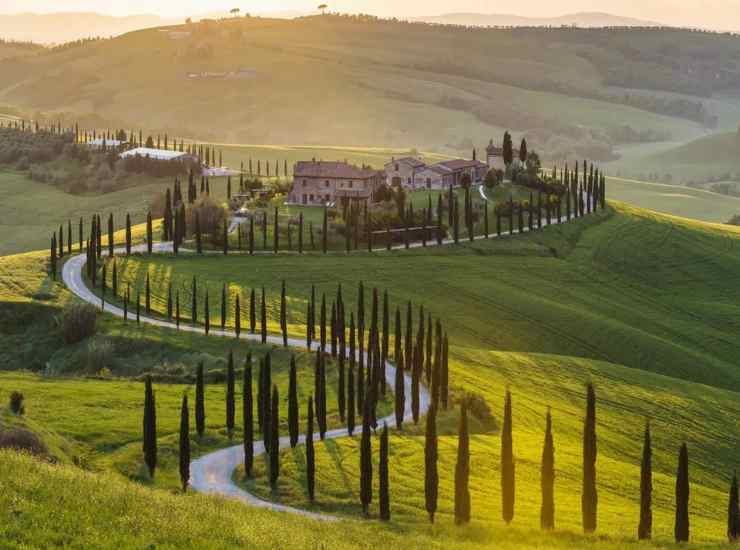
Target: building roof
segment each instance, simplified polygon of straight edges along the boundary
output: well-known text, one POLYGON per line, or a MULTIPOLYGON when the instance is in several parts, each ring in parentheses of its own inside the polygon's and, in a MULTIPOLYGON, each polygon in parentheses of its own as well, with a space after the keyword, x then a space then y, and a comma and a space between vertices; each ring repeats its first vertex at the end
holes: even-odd
POLYGON ((425 163, 421 160, 415 157, 409 157, 405 157, 393 160, 392 162, 399 163, 404 163, 409 164, 413 168, 420 168, 425 166, 425 163))
POLYGON ((335 179, 367 179, 378 176, 378 171, 369 168, 363 167, 362 168, 343 162, 311 161, 300 161, 295 164, 294 171, 294 177, 305 177, 335 179))
POLYGON ((170 150, 141 147, 136 147, 138 148, 131 149, 120 154, 121 158, 136 156, 147 157, 160 160, 172 160, 187 156, 189 156, 188 153, 170 150))
POLYGON ((462 170, 468 168, 476 168, 478 167, 483 168, 487 166, 487 165, 477 160, 455 159, 453 160, 443 161, 433 166, 441 166, 451 171, 455 171, 462 170))

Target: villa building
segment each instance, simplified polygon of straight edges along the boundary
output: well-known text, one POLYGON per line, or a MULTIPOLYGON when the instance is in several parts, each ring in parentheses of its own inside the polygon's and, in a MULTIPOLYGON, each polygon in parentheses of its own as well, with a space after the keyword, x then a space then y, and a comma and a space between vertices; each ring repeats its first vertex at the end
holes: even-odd
POLYGON ((451 186, 455 187, 461 185, 463 176, 467 174, 470 178, 472 183, 478 183, 482 182, 488 170, 487 165, 476 160, 457 159, 445 161, 434 164, 428 165, 418 158, 414 157, 406 157, 399 159, 394 159, 385 165, 387 185, 403 186, 409 189, 445 189, 451 186))
POLYGON ((371 199, 375 190, 385 179, 385 173, 365 166, 359 167, 343 162, 313 161, 299 161, 294 165, 293 174, 293 182, 288 201, 299 204, 323 204, 341 199, 351 199, 364 200, 371 199))

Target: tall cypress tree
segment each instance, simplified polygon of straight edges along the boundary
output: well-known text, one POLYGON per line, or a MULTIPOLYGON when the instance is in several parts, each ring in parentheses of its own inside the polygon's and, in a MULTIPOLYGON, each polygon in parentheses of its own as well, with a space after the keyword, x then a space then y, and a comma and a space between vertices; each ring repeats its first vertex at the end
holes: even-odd
POLYGON ((350 363, 348 368, 347 389, 347 403, 346 418, 348 434, 352 437, 355 426, 355 396, 354 365, 354 361, 350 359, 350 363))
POLYGON ((502 519, 508 524, 512 521, 514 514, 515 488, 515 464, 513 452, 512 419, 511 392, 507 389, 505 394, 504 415, 501 438, 501 479, 502 501, 502 519))
POLYGON ((686 443, 683 443, 680 449, 679 454, 675 491, 676 503, 674 534, 676 543, 689 541, 689 483, 688 460, 688 453, 686 443))
POLYGON ((315 492, 315 459, 314 446, 313 423, 314 416, 313 403, 313 399, 309 396, 307 407, 307 424, 305 440, 306 448, 306 471, 307 491, 310 502, 314 502, 315 492))
POLYGON ((205 421, 204 384, 204 368, 203 361, 200 361, 197 367, 196 376, 195 401, 195 410, 196 430, 198 437, 202 437, 205 430, 205 421))
POLYGON ((433 523, 435 514, 437 509, 438 487, 439 482, 437 461, 438 457, 438 447, 436 427, 436 411, 433 406, 428 409, 427 416, 425 438, 425 506, 431 523, 433 523))
POLYGON ((550 530, 554 529, 554 482, 555 478, 554 461, 554 445, 552 431, 551 412, 548 406, 546 418, 546 426, 544 443, 542 455, 541 472, 541 489, 542 497, 540 519, 541 529, 546 530, 550 530))
POLYGON ((227 296, 226 285, 225 282, 222 286, 221 301, 221 330, 223 331, 225 328, 227 313, 227 296))
MULTIPOLYGON (((114 231, 113 214, 109 212, 108 223, 108 247, 109 257, 113 257, 114 253, 114 231)), ((147 239, 149 242, 149 218, 147 218, 147 239)))
POLYGON ((388 455, 389 446, 388 437, 388 428, 385 424, 380 439, 379 466, 379 516, 382 521, 390 521, 389 480, 388 455))
POLYGON ((582 500, 582 519, 584 532, 589 533, 595 531, 597 520, 596 462, 597 454, 596 425, 596 398, 593 386, 590 382, 587 387, 587 406, 584 424, 583 449, 583 477, 582 500))
POLYGON ((189 421, 189 413, 187 395, 183 395, 180 424, 179 445, 179 469, 182 491, 186 493, 189 482, 190 476, 190 444, 189 421))
POLYGON ((272 392, 270 421, 271 419, 271 435, 269 452, 270 462, 270 483, 274 490, 276 487, 280 469, 279 434, 279 396, 277 386, 274 386, 272 392))
POLYGON ((287 347, 288 343, 287 322, 286 290, 285 280, 283 280, 281 286, 280 318, 280 323, 284 347, 287 347))
POLYGON ((415 424, 418 424, 420 409, 420 379, 421 375, 420 360, 420 344, 418 344, 414 347, 413 358, 410 362, 410 366, 412 379, 411 388, 411 407, 413 420, 415 424))
POLYGON ((346 392, 345 369, 345 356, 346 352, 342 350, 338 357, 337 401, 337 403, 341 422, 344 422, 346 417, 346 392))
POLYGON ((459 525, 469 523, 470 519, 470 507, 471 509, 469 486, 470 455, 469 450, 469 438, 467 412, 467 403, 464 399, 461 404, 458 440, 458 446, 457 461, 455 469, 455 501, 454 505, 455 519, 455 523, 459 525))
POLYGON ((298 401, 297 390, 297 381, 295 356, 291 356, 289 379, 288 417, 288 422, 290 441, 291 448, 293 448, 297 445, 299 432, 298 401))
POLYGON ((210 328, 210 315, 209 296, 209 292, 207 286, 205 290, 204 305, 204 326, 205 334, 208 335, 210 328))
POLYGON ((641 467, 640 498, 640 518, 638 528, 638 540, 644 540, 650 539, 652 534, 652 453, 650 427, 649 422, 646 422, 641 467))
POLYGON ((261 307, 260 311, 261 319, 261 341, 264 345, 267 341, 267 321, 266 304, 265 289, 263 285, 262 289, 261 300, 261 307))
POLYGON ((254 437, 253 430, 253 408, 252 385, 252 360, 251 353, 248 353, 244 367, 243 390, 243 443, 245 458, 244 466, 245 472, 245 477, 248 478, 252 476, 253 462, 254 458, 253 441, 254 437))
POLYGON ((395 404, 395 414, 396 426, 398 430, 402 430, 403 426, 403 421, 405 413, 405 385, 403 352, 400 352, 399 356, 396 357, 395 386, 394 390, 395 404))
POLYGON ((231 439, 235 423, 235 374, 233 354, 233 350, 230 350, 228 355, 226 379, 226 425, 229 436, 231 439))
POLYGON ((371 439, 370 416, 370 398, 364 399, 364 407, 362 423, 362 430, 360 456, 360 498, 364 515, 368 517, 369 511, 369 506, 372 500, 372 458, 371 439))
POLYGON ((728 541, 732 543, 736 542, 740 533, 740 510, 738 504, 738 485, 736 473, 734 473, 733 476, 729 496, 728 509, 727 532, 728 541))
POLYGON ((126 225, 125 234, 126 242, 125 246, 126 250, 126 254, 127 256, 131 254, 132 239, 131 228, 131 221, 130 216, 127 212, 126 217, 126 225))
POLYGON ((154 477, 155 470, 157 462, 157 444, 156 421, 156 410, 155 397, 152 386, 151 377, 147 376, 145 383, 145 396, 144 407, 143 430, 143 445, 144 457, 148 470, 150 478, 154 477))

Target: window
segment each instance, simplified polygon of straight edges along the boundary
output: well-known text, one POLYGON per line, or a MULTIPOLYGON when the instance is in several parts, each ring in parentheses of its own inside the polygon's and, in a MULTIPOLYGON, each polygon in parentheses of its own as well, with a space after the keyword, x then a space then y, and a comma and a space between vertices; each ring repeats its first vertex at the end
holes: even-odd
POLYGON ((431 179, 432 178, 428 177, 426 179, 426 184, 428 189, 432 188, 431 187, 431 179))
POLYGON ((304 179, 302 183, 303 187, 306 187, 307 183, 308 182, 304 179))
POLYGON ((397 162, 395 165, 395 171, 398 172, 399 170, 399 165, 397 162))
POLYGON ((312 194, 309 195, 309 199, 312 203, 314 200, 314 195, 312 194))
POLYGON ((353 183, 351 180, 349 183, 349 188, 352 189, 353 187, 353 183))
POLYGON ((413 178, 409 177, 407 179, 408 184, 411 184, 412 183, 412 179, 413 178))
POLYGON ((329 187, 330 185, 329 180, 326 180, 325 183, 325 187, 329 187))

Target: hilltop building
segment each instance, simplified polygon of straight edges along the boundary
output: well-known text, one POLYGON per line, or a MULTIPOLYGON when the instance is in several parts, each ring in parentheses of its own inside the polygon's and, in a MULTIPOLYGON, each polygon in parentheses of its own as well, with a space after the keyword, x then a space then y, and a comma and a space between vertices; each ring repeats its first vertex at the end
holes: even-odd
POLYGON ((478 183, 482 182, 488 170, 488 165, 476 160, 455 159, 428 165, 419 158, 415 157, 406 157, 399 159, 393 159, 385 165, 386 185, 403 186, 410 189, 442 189, 461 185, 462 179, 465 174, 470 176, 472 183, 478 183))
POLYGON ((385 173, 365 166, 361 167, 342 162, 313 161, 299 161, 294 165, 293 174, 293 184, 288 198, 289 202, 300 204, 323 204, 341 199, 371 200, 375 189, 385 181, 385 173))

